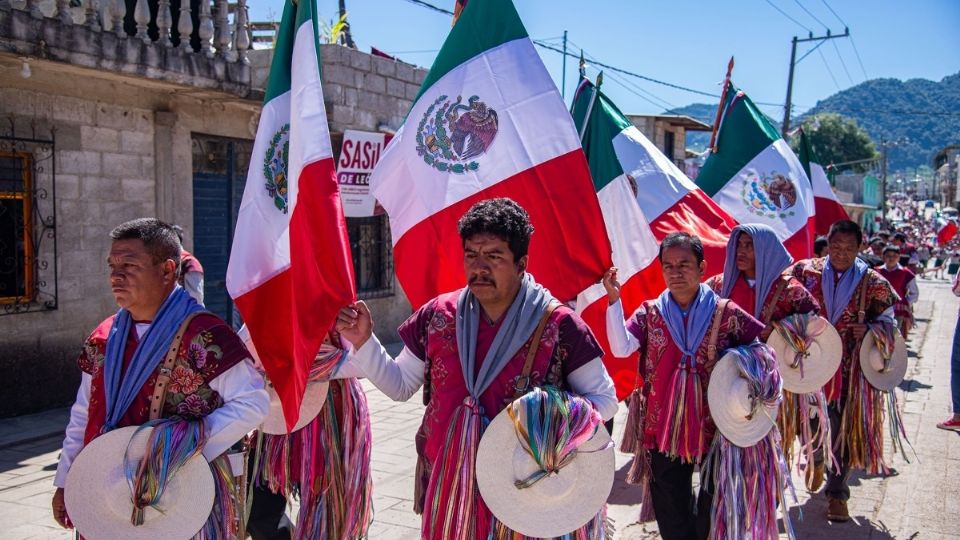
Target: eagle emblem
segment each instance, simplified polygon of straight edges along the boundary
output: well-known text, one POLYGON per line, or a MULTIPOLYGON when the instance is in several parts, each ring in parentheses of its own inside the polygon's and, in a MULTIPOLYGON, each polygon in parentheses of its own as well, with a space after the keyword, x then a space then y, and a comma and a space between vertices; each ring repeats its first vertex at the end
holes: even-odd
POLYGON ((266 180, 265 186, 267 193, 272 199, 276 208, 286 214, 288 210, 288 179, 287 175, 289 147, 289 131, 290 127, 289 123, 281 127, 271 139, 264 158, 263 167, 263 173, 266 180))
POLYGON ((469 97, 464 104, 461 95, 454 100, 449 100, 447 95, 441 95, 428 107, 419 124, 416 137, 418 155, 429 165, 443 172, 461 173, 478 170, 480 164, 473 159, 485 153, 493 142, 498 132, 498 116, 496 111, 490 108, 476 95, 469 97))
POLYGON ((782 219, 796 215, 793 209, 798 200, 798 192, 794 183, 787 175, 775 172, 767 176, 762 176, 751 170, 743 180, 741 192, 742 201, 750 212, 758 216, 773 219, 782 219))

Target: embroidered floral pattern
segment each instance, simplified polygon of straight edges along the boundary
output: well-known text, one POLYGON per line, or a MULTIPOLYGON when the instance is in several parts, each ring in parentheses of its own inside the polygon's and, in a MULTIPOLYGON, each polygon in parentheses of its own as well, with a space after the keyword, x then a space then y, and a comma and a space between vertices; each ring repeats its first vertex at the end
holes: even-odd
POLYGON ((179 365, 174 368, 171 375, 168 391, 170 392, 184 394, 193 394, 205 382, 202 376, 186 367, 179 365))
POLYGON ((198 393, 189 395, 177 405, 177 414, 187 417, 202 417, 207 415, 211 410, 210 406, 198 393))

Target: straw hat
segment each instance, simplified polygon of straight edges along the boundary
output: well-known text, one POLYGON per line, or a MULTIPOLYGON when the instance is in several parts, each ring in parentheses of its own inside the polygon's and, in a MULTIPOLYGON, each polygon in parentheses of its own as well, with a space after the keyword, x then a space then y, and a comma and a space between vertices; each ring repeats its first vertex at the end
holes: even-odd
POLYGON ((476 474, 479 491, 485 503, 497 519, 510 529, 530 537, 547 538, 558 537, 576 530, 586 524, 598 514, 603 507, 611 491, 615 470, 615 458, 610 436, 601 424, 592 438, 580 446, 578 454, 559 473, 545 477, 529 487, 520 490, 514 485, 517 480, 526 478, 540 468, 522 447, 513 421, 505 409, 494 418, 482 436, 477 453, 476 474))
MULTIPOLYGON (((300 430, 317 417, 323 407, 327 397, 329 382, 312 382, 307 385, 300 408, 298 420, 290 432, 294 432, 300 430)), ((267 390, 270 397, 269 411, 261 426, 263 432, 270 435, 283 435, 287 434, 286 422, 283 414, 282 405, 273 385, 267 380, 267 390)))
POLYGON ((754 411, 748 382, 741 374, 733 352, 727 352, 716 364, 710 376, 708 387, 708 401, 710 413, 719 431, 732 443, 741 447, 749 447, 754 445, 766 436, 774 426, 779 407, 758 404, 754 411))
POLYGON ((169 480, 157 508, 147 507, 144 512, 144 523, 138 527, 131 524, 132 509, 131 492, 124 471, 124 457, 126 453, 134 464, 144 455, 151 429, 144 429, 135 436, 137 425, 114 430, 96 438, 81 451, 70 468, 65 485, 65 502, 69 516, 80 534, 90 540, 122 538, 126 540, 152 540, 157 538, 180 539, 191 539, 204 525, 212 509, 215 494, 214 479, 208 464, 202 454, 195 455, 169 480))
POLYGON ((905 377, 908 359, 906 345, 902 337, 898 331, 894 331, 895 344, 893 353, 889 361, 885 362, 880 350, 877 346, 873 334, 873 330, 869 330, 864 337, 860 349, 860 367, 867 381, 875 388, 886 391, 893 390, 905 377))
POLYGON ((820 332, 807 349, 806 356, 802 358, 800 364, 795 365, 796 354, 793 348, 784 338, 778 330, 774 330, 767 339, 767 343, 775 352, 784 390, 797 394, 817 392, 834 376, 842 360, 842 343, 838 332, 825 318, 813 315, 808 318, 807 334, 820 332))

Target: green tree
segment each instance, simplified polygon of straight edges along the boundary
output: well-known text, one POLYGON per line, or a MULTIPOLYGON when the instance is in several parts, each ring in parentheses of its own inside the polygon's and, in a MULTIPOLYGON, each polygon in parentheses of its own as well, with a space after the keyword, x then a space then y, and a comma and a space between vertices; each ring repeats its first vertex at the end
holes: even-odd
MULTIPOLYGON (((868 133, 853 119, 834 113, 821 113, 805 118, 802 122, 802 128, 809 138, 817 156, 824 166, 834 163, 840 163, 878 157, 878 153, 868 133)), ((865 173, 870 167, 870 163, 854 166, 854 170, 865 173)), ((791 146, 797 153, 799 142, 799 137, 792 137, 791 146)))

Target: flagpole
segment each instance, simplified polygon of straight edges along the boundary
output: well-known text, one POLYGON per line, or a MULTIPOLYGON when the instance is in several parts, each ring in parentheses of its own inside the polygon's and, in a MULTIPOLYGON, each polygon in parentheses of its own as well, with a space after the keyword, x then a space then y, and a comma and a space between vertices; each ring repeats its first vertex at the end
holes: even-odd
POLYGON ((583 124, 580 130, 579 137, 582 144, 586 129, 589 123, 593 108, 599 92, 599 83, 602 79, 602 71, 598 78, 598 84, 594 86, 592 95, 586 111, 583 124))
POLYGON ((716 151, 716 142, 720 121, 731 79, 732 71, 734 64, 734 58, 732 55, 728 63, 728 67, 724 81, 720 101, 712 131, 710 143, 708 147, 712 153, 716 151))

